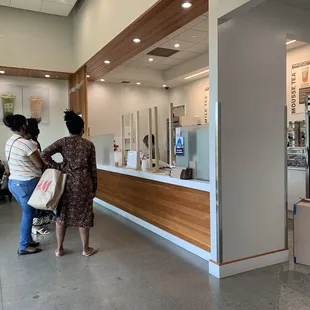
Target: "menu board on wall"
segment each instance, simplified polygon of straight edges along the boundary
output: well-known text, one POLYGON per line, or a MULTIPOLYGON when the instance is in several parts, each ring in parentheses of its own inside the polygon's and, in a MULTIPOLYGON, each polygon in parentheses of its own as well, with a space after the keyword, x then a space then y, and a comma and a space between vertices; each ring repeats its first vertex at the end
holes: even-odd
POLYGON ((310 95, 310 61, 306 61, 292 65, 291 80, 291 103, 290 101, 291 109, 291 114, 303 114, 305 110, 305 97, 310 95))
POLYGON ((0 125, 4 125, 3 124, 2 120, 8 110, 8 105, 10 105, 9 110, 11 113, 16 114, 21 114, 23 113, 22 104, 22 86, 14 85, 12 85, 0 84, 0 106, 1 104, 0 113, 0 125), (11 97, 13 99, 8 101, 10 102, 6 102, 5 98, 9 98, 11 97))
POLYGON ((206 87, 205 89, 204 106, 204 122, 207 123, 209 122, 209 87, 206 87))
POLYGON ((12 85, 0 84, 0 125, 3 125, 2 120, 8 111, 14 114, 21 114, 28 118, 32 117, 37 119, 41 121, 41 124, 49 125, 50 121, 49 108, 49 88, 17 85, 12 85))
POLYGON ((49 125, 50 121, 49 108, 49 89, 43 87, 23 86, 23 97, 22 101, 23 105, 23 114, 28 118, 32 117, 40 120, 41 124, 49 125))

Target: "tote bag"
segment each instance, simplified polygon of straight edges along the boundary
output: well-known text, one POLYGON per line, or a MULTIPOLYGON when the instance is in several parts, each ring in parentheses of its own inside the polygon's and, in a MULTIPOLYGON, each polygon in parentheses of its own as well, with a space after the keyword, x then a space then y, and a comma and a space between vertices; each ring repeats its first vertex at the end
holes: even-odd
POLYGON ((28 203, 31 206, 36 209, 43 210, 54 210, 56 209, 64 190, 66 181, 66 175, 57 170, 53 169, 47 169, 43 174, 30 199, 28 203))

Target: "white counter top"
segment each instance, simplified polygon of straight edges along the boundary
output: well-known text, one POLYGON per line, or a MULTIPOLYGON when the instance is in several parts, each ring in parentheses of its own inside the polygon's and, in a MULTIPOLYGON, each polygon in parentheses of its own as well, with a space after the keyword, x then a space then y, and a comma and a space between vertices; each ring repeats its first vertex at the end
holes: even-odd
POLYGON ((144 172, 122 167, 122 168, 118 167, 103 165, 97 165, 97 168, 100 170, 108 171, 126 175, 147 179, 160 182, 188 188, 195 189, 203 191, 210 192, 210 183, 206 181, 194 180, 185 180, 173 178, 167 175, 163 172, 154 173, 150 172, 144 172))

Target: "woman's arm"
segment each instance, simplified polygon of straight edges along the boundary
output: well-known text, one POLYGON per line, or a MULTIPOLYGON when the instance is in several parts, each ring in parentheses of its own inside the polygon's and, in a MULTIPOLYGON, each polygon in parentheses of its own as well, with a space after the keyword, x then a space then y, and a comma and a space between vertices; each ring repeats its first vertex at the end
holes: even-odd
POLYGON ((29 157, 33 163, 37 166, 37 168, 43 169, 45 166, 45 165, 42 159, 38 150, 36 151, 29 156, 29 157))
POLYGON ((42 152, 41 156, 46 165, 54 169, 59 169, 60 165, 60 164, 54 161, 52 157, 54 155, 58 153, 60 153, 61 155, 62 151, 63 139, 57 141, 48 147, 42 152))
POLYGON ((96 157, 96 153, 95 146, 92 144, 90 159, 89 165, 91 170, 91 177, 93 185, 93 190, 94 198, 97 190, 97 172, 96 157))

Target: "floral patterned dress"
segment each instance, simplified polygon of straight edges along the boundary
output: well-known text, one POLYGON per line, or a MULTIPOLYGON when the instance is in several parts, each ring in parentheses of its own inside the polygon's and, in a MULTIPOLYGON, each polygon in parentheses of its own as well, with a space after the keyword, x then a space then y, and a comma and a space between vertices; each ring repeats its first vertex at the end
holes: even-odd
POLYGON ((93 211, 93 195, 97 189, 97 179, 96 156, 95 147, 93 143, 79 136, 71 136, 59 140, 44 150, 42 154, 42 158, 46 164, 50 167, 57 169, 59 166, 52 158, 52 156, 58 153, 62 155, 64 164, 63 166, 62 172, 67 174, 67 180, 65 189, 61 200, 57 209, 57 223, 64 226, 80 227, 89 228, 93 226, 93 220, 94 216, 93 211))

